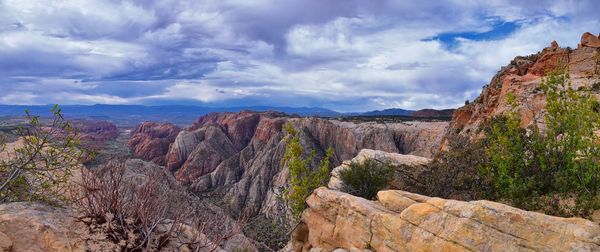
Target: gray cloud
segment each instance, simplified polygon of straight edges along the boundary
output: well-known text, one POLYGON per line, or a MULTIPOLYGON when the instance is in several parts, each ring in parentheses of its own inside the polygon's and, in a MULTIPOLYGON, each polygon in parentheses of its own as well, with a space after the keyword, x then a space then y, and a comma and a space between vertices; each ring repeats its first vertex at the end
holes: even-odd
POLYGON ((561 45, 575 46, 581 33, 600 27, 597 11, 600 7, 599 1, 442 1, 290 0, 279 1, 271 0, 248 1, 242 0, 205 1, 182 0, 142 1, 83 0, 61 1, 3 0, 0 6, 0 103, 41 104, 48 103, 87 104, 100 103, 141 104, 190 103, 231 106, 258 105, 289 106, 322 106, 343 111, 377 109, 389 107, 417 108, 430 107, 440 108, 457 106, 477 95, 480 89, 498 69, 516 55, 534 53, 556 39, 561 45), (442 41, 431 38, 444 34, 495 32, 495 25, 504 22, 519 23, 516 29, 491 40, 454 37, 457 44, 450 49, 442 41))

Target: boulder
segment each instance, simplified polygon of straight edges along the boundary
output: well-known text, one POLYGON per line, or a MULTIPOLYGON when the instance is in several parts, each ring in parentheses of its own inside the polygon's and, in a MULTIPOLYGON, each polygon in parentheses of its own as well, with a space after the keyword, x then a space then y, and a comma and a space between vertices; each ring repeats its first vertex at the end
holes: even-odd
POLYGON ((315 190, 307 200, 308 207, 302 215, 302 224, 295 230, 304 234, 296 234, 288 247, 298 251, 333 251, 340 248, 348 250, 369 248, 375 251, 596 251, 600 250, 600 225, 587 220, 578 218, 561 218, 523 210, 498 203, 483 200, 468 202, 433 198, 397 190, 380 191, 377 196, 378 200, 372 201, 322 187, 315 190))
MULTIPOLYGON (((121 247, 108 237, 103 225, 86 224, 87 217, 82 216, 78 211, 70 208, 59 208, 37 203, 18 202, 12 203, 0 204, 0 251, 121 251, 121 247)), ((229 234, 227 230, 234 230, 237 224, 225 211, 213 204, 187 192, 186 188, 177 184, 173 175, 154 163, 136 159, 124 160, 123 176, 121 182, 121 186, 129 188, 139 187, 151 179, 157 179, 156 187, 160 188, 161 194, 155 197, 164 196, 168 203, 175 206, 188 208, 188 218, 181 220, 185 223, 181 228, 181 233, 164 247, 161 251, 190 251, 184 246, 197 238, 210 245, 199 251, 209 251, 211 246, 211 239, 223 238, 217 251, 232 251, 238 249, 246 249, 250 251, 257 251, 253 241, 242 234, 229 234), (195 217, 207 221, 202 230, 198 230, 188 225, 193 223, 195 217)), ((168 219, 181 218, 176 212, 166 212, 166 220, 155 228, 159 235, 168 231, 173 222, 168 219)), ((93 169, 94 174, 101 176, 107 175, 108 166, 99 166, 93 169)), ((80 177, 73 182, 78 184, 82 181, 80 177)))
POLYGON ((596 48, 600 48, 600 36, 596 36, 588 32, 587 32, 582 35, 580 45, 583 47, 589 47, 596 48))

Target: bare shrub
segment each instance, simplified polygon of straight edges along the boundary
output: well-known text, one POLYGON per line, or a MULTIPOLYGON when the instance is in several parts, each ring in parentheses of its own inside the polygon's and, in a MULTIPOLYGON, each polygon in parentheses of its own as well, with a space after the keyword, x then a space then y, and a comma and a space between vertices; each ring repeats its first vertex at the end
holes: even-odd
POLYGON ((167 175, 164 170, 145 171, 146 175, 128 173, 127 163, 122 161, 113 161, 96 170, 83 170, 77 198, 74 205, 83 215, 80 219, 90 226, 92 232, 105 232, 112 242, 119 245, 123 251, 158 251, 168 247, 179 249, 184 246, 193 251, 214 251, 218 249, 222 242, 240 233, 245 222, 241 220, 233 225, 227 225, 224 221, 225 216, 206 214, 209 210, 198 204, 200 200, 176 185, 174 180, 167 175))
POLYGON ((182 244, 186 245, 193 251, 217 251, 223 242, 237 235, 242 233, 244 227, 248 220, 246 217, 240 217, 236 222, 228 224, 223 222, 223 219, 217 215, 203 216, 196 215, 193 219, 192 226, 195 230, 194 235, 190 240, 188 237, 188 242, 182 242, 182 244))
POLYGON ((75 206, 86 217, 85 221, 92 226, 102 228, 114 243, 121 245, 123 249, 132 250, 140 250, 159 249, 167 243, 172 235, 181 227, 183 219, 189 210, 181 201, 171 197, 170 192, 161 183, 161 174, 153 171, 148 178, 137 186, 124 179, 125 167, 125 162, 110 162, 104 169, 104 174, 96 174, 92 171, 86 169, 82 170, 82 177, 80 185, 79 197, 75 200, 75 206), (157 231, 159 225, 164 225, 169 227, 167 231, 159 235, 157 231))

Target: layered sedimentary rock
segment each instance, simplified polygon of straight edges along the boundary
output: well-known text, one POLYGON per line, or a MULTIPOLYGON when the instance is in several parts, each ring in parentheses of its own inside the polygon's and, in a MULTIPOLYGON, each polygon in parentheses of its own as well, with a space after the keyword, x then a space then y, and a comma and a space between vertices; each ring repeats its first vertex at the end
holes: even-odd
POLYGON ((277 212, 278 191, 287 184, 288 170, 281 164, 285 147, 283 125, 289 122, 298 130, 302 145, 307 149, 315 150, 317 158, 323 157, 327 148, 331 147, 334 151, 333 164, 338 165, 344 160, 352 158, 363 148, 382 150, 389 152, 408 153, 429 157, 438 149, 447 125, 447 122, 414 122, 383 124, 373 123, 355 123, 317 118, 304 118, 288 117, 281 113, 271 112, 260 113, 245 111, 237 113, 216 113, 203 116, 191 127, 180 132, 166 155, 166 169, 172 172, 179 181, 190 186, 194 190, 199 192, 220 188, 224 190, 224 200, 234 213, 248 213, 252 215, 261 211, 266 213, 277 212))
POLYGON ((113 123, 106 121, 82 120, 71 121, 73 127, 80 135, 82 142, 87 143, 85 142, 93 143, 97 142, 99 143, 103 143, 107 141, 116 139, 119 135, 119 131, 117 127, 113 123))
POLYGON ((165 156, 169 149, 170 144, 172 143, 177 135, 180 131, 180 128, 170 123, 164 123, 144 122, 131 132, 131 136, 128 142, 128 145, 135 157, 145 159, 143 160, 151 161, 159 165, 165 165, 165 156))
POLYGON ((308 207, 302 215, 302 224, 296 229, 289 247, 292 251, 306 251, 313 249, 320 251, 332 251, 338 248, 347 249, 359 249, 368 248, 374 251, 596 251, 600 250, 600 225, 587 220, 578 218, 560 218, 522 210, 498 203, 483 200, 467 202, 428 197, 397 190, 379 191, 376 201, 371 201, 344 193, 319 187, 307 200, 308 207))
POLYGON ((539 87, 544 76, 559 67, 563 67, 570 75, 574 89, 585 87, 589 88, 600 82, 600 38, 589 33, 582 35, 580 46, 576 49, 562 48, 555 42, 538 53, 524 57, 520 56, 515 58, 511 63, 501 69, 483 89, 481 94, 472 102, 456 110, 449 128, 449 133, 472 134, 478 130, 485 121, 495 116, 500 115, 511 108, 505 99, 510 92, 515 95, 520 105, 516 110, 520 112, 523 126, 529 125, 537 121, 540 127, 544 127, 543 122, 543 116, 545 104, 545 97, 539 87))

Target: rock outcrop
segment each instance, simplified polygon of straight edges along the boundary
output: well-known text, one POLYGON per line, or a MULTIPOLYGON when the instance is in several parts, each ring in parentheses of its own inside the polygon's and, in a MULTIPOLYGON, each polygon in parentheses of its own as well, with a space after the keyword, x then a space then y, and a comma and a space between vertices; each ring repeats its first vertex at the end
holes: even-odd
POLYGON ((154 162, 159 165, 165 165, 165 156, 169 149, 170 144, 172 143, 177 135, 180 131, 180 128, 170 123, 164 123, 144 122, 131 132, 131 136, 128 142, 128 145, 135 157, 154 162))
POLYGON ((72 126, 80 135, 82 142, 87 143, 103 143, 107 141, 116 139, 119 135, 119 131, 116 125, 110 122, 106 121, 84 120, 76 120, 71 122, 72 126))
POLYGON ((555 41, 550 46, 537 53, 526 57, 518 56, 509 64, 501 69, 483 89, 481 94, 472 102, 456 110, 448 130, 448 134, 457 133, 474 135, 484 122, 495 116, 500 115, 509 109, 506 98, 509 93, 514 94, 521 105, 516 109, 520 112, 523 126, 527 126, 536 121, 543 127, 543 116, 545 104, 545 98, 539 87, 544 75, 554 70, 559 64, 567 70, 572 80, 573 88, 577 89, 581 87, 591 87, 596 83, 600 83, 600 38, 586 32, 582 37, 580 47, 574 50, 559 47, 555 41))
MULTIPOLYGON (((232 218, 221 208, 211 203, 188 192, 186 188, 178 184, 172 174, 157 164, 137 159, 126 159, 123 164, 124 169, 123 171, 122 186, 132 188, 139 187, 151 179, 155 179, 159 182, 154 185, 160 188, 161 195, 167 197, 165 200, 175 208, 179 207, 185 208, 185 211, 191 218, 182 221, 187 224, 192 224, 195 220, 192 218, 198 218, 207 221, 206 225, 202 231, 209 238, 225 237, 221 244, 223 248, 228 251, 234 248, 246 248, 251 251, 256 251, 253 241, 247 238, 242 234, 232 234, 220 233, 235 229, 236 221, 232 218)), ((100 166, 94 170, 101 176, 107 172, 108 166, 100 166)), ((165 217, 169 219, 177 218, 177 214, 169 212, 165 217)), ((174 212, 178 209, 172 209, 174 212)))
POLYGON ((289 245, 293 251, 307 251, 315 248, 319 251, 332 251, 338 248, 347 249, 361 249, 368 248, 374 251, 596 251, 600 250, 600 226, 590 221, 577 218, 560 218, 522 210, 498 203, 483 200, 467 202, 428 197, 397 190, 379 191, 376 201, 371 201, 344 193, 319 187, 307 200, 308 207, 302 215, 302 222, 293 235, 294 239, 289 245))
POLYGON ((46 251, 50 252, 55 251, 85 251, 89 247, 86 243, 86 239, 92 237, 87 231, 86 225, 81 222, 78 222, 68 210, 32 203, 10 203, 10 204, 0 204, 0 246, 9 247, 13 250, 2 250, 6 251, 46 251))
POLYGON ((280 164, 285 148, 283 125, 289 121, 298 129, 302 144, 308 149, 316 150, 317 158, 323 157, 327 147, 334 149, 333 165, 338 165, 344 160, 352 158, 363 148, 382 150, 389 152, 408 153, 429 157, 438 149, 447 125, 447 122, 413 122, 384 124, 372 123, 355 123, 317 118, 306 118, 288 117, 281 113, 271 112, 260 113, 244 111, 237 113, 214 113, 202 117, 191 127, 180 132, 172 144, 166 157, 166 169, 172 172, 179 181, 190 186, 194 190, 199 192, 208 191, 220 188, 224 194, 223 200, 234 213, 246 213, 253 215, 260 212, 267 213, 275 212, 278 190, 287 185, 288 170, 280 164))
POLYGON ((588 32, 587 32, 582 35, 580 46, 583 47, 589 47, 600 48, 600 34, 597 36, 594 35, 588 32))

